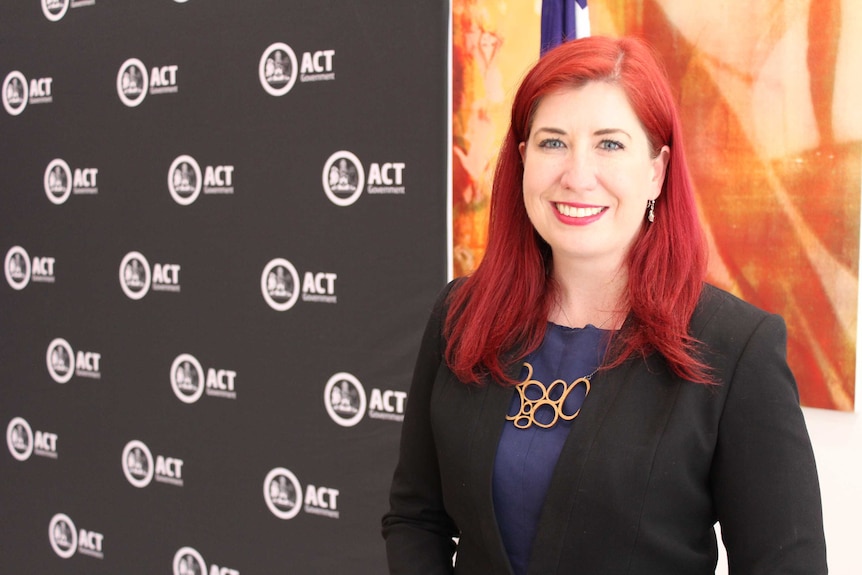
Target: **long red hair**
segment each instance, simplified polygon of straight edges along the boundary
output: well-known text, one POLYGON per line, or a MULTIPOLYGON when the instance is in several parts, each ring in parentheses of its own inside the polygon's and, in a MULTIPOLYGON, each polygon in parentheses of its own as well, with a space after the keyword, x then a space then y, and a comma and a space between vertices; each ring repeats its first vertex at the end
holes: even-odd
POLYGON ((660 352, 674 373, 687 380, 709 383, 708 368, 697 357, 696 343, 687 330, 701 291, 706 269, 706 244, 697 214, 689 171, 685 160, 679 116, 665 72, 648 46, 637 38, 589 37, 565 43, 545 54, 527 74, 516 93, 511 114, 511 124, 501 148, 493 183, 486 254, 478 268, 452 293, 444 330, 448 339, 446 357, 449 367, 462 381, 480 383, 488 376, 504 384, 515 383, 507 369, 541 344, 554 295, 550 248, 531 225, 522 198, 523 167, 517 146, 528 139, 535 111, 545 94, 595 81, 614 83, 622 88, 640 121, 655 154, 666 144, 671 150, 661 195, 655 203, 655 222, 644 226, 628 254, 626 303, 630 314, 614 342, 604 368, 616 367, 632 356, 660 352))

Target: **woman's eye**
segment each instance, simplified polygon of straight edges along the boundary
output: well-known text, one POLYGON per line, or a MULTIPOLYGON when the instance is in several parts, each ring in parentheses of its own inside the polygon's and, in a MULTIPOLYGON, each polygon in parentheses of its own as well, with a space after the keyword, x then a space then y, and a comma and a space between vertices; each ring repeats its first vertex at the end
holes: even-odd
POLYGON ((556 149, 565 147, 562 141, 558 139, 546 139, 539 142, 539 147, 542 148, 556 149))
POLYGON ((613 151, 614 150, 621 150, 625 148, 622 143, 618 141, 614 140, 605 139, 600 142, 599 146, 601 149, 613 151))

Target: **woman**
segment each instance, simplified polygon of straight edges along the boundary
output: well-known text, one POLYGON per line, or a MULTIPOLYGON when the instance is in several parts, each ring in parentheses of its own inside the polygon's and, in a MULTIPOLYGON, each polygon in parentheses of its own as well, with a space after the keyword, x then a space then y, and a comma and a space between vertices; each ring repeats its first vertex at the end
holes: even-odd
POLYGON ((544 56, 526 76, 514 99, 511 125, 501 151, 493 188, 488 247, 483 262, 472 276, 452 283, 441 295, 426 328, 405 415, 400 454, 383 527, 391 573, 528 574, 713 574, 718 554, 713 525, 720 521, 731 573, 827 573, 817 470, 792 376, 785 360, 785 322, 705 283, 705 249, 683 151, 678 115, 665 77, 649 49, 639 40, 592 37, 564 44, 544 56))

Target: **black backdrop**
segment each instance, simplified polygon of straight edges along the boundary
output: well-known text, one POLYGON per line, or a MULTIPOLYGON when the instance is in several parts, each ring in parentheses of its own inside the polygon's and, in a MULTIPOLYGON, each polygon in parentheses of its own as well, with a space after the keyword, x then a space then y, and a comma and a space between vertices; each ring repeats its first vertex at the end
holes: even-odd
POLYGON ((386 566, 378 519, 384 511, 413 360, 431 301, 446 280, 446 68, 448 3, 365 0, 217 1, 19 0, 0 3, 0 64, 4 109, 0 111, 0 249, 5 277, 0 280, 0 418, 8 447, 0 454, 0 573, 145 573, 149 574, 382 573, 386 566))

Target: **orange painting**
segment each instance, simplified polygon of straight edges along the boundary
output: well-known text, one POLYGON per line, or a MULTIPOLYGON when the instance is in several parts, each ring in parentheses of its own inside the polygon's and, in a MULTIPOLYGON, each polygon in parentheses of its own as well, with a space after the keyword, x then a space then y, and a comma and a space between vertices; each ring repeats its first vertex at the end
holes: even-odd
MULTIPOLYGON (((854 409, 858 286, 860 199, 862 182, 862 79, 856 59, 862 52, 862 6, 849 0, 766 0, 755 2, 668 0, 589 0, 592 33, 616 36, 630 34, 644 37, 659 51, 679 99, 687 154, 710 247, 709 281, 785 318, 788 326, 788 357, 798 381, 803 405, 850 411, 854 409)), ((469 273, 483 257, 491 179, 497 150, 507 127, 512 94, 524 72, 538 58, 541 1, 516 3, 486 0, 454 0, 453 5, 453 267, 455 276, 469 273)))

